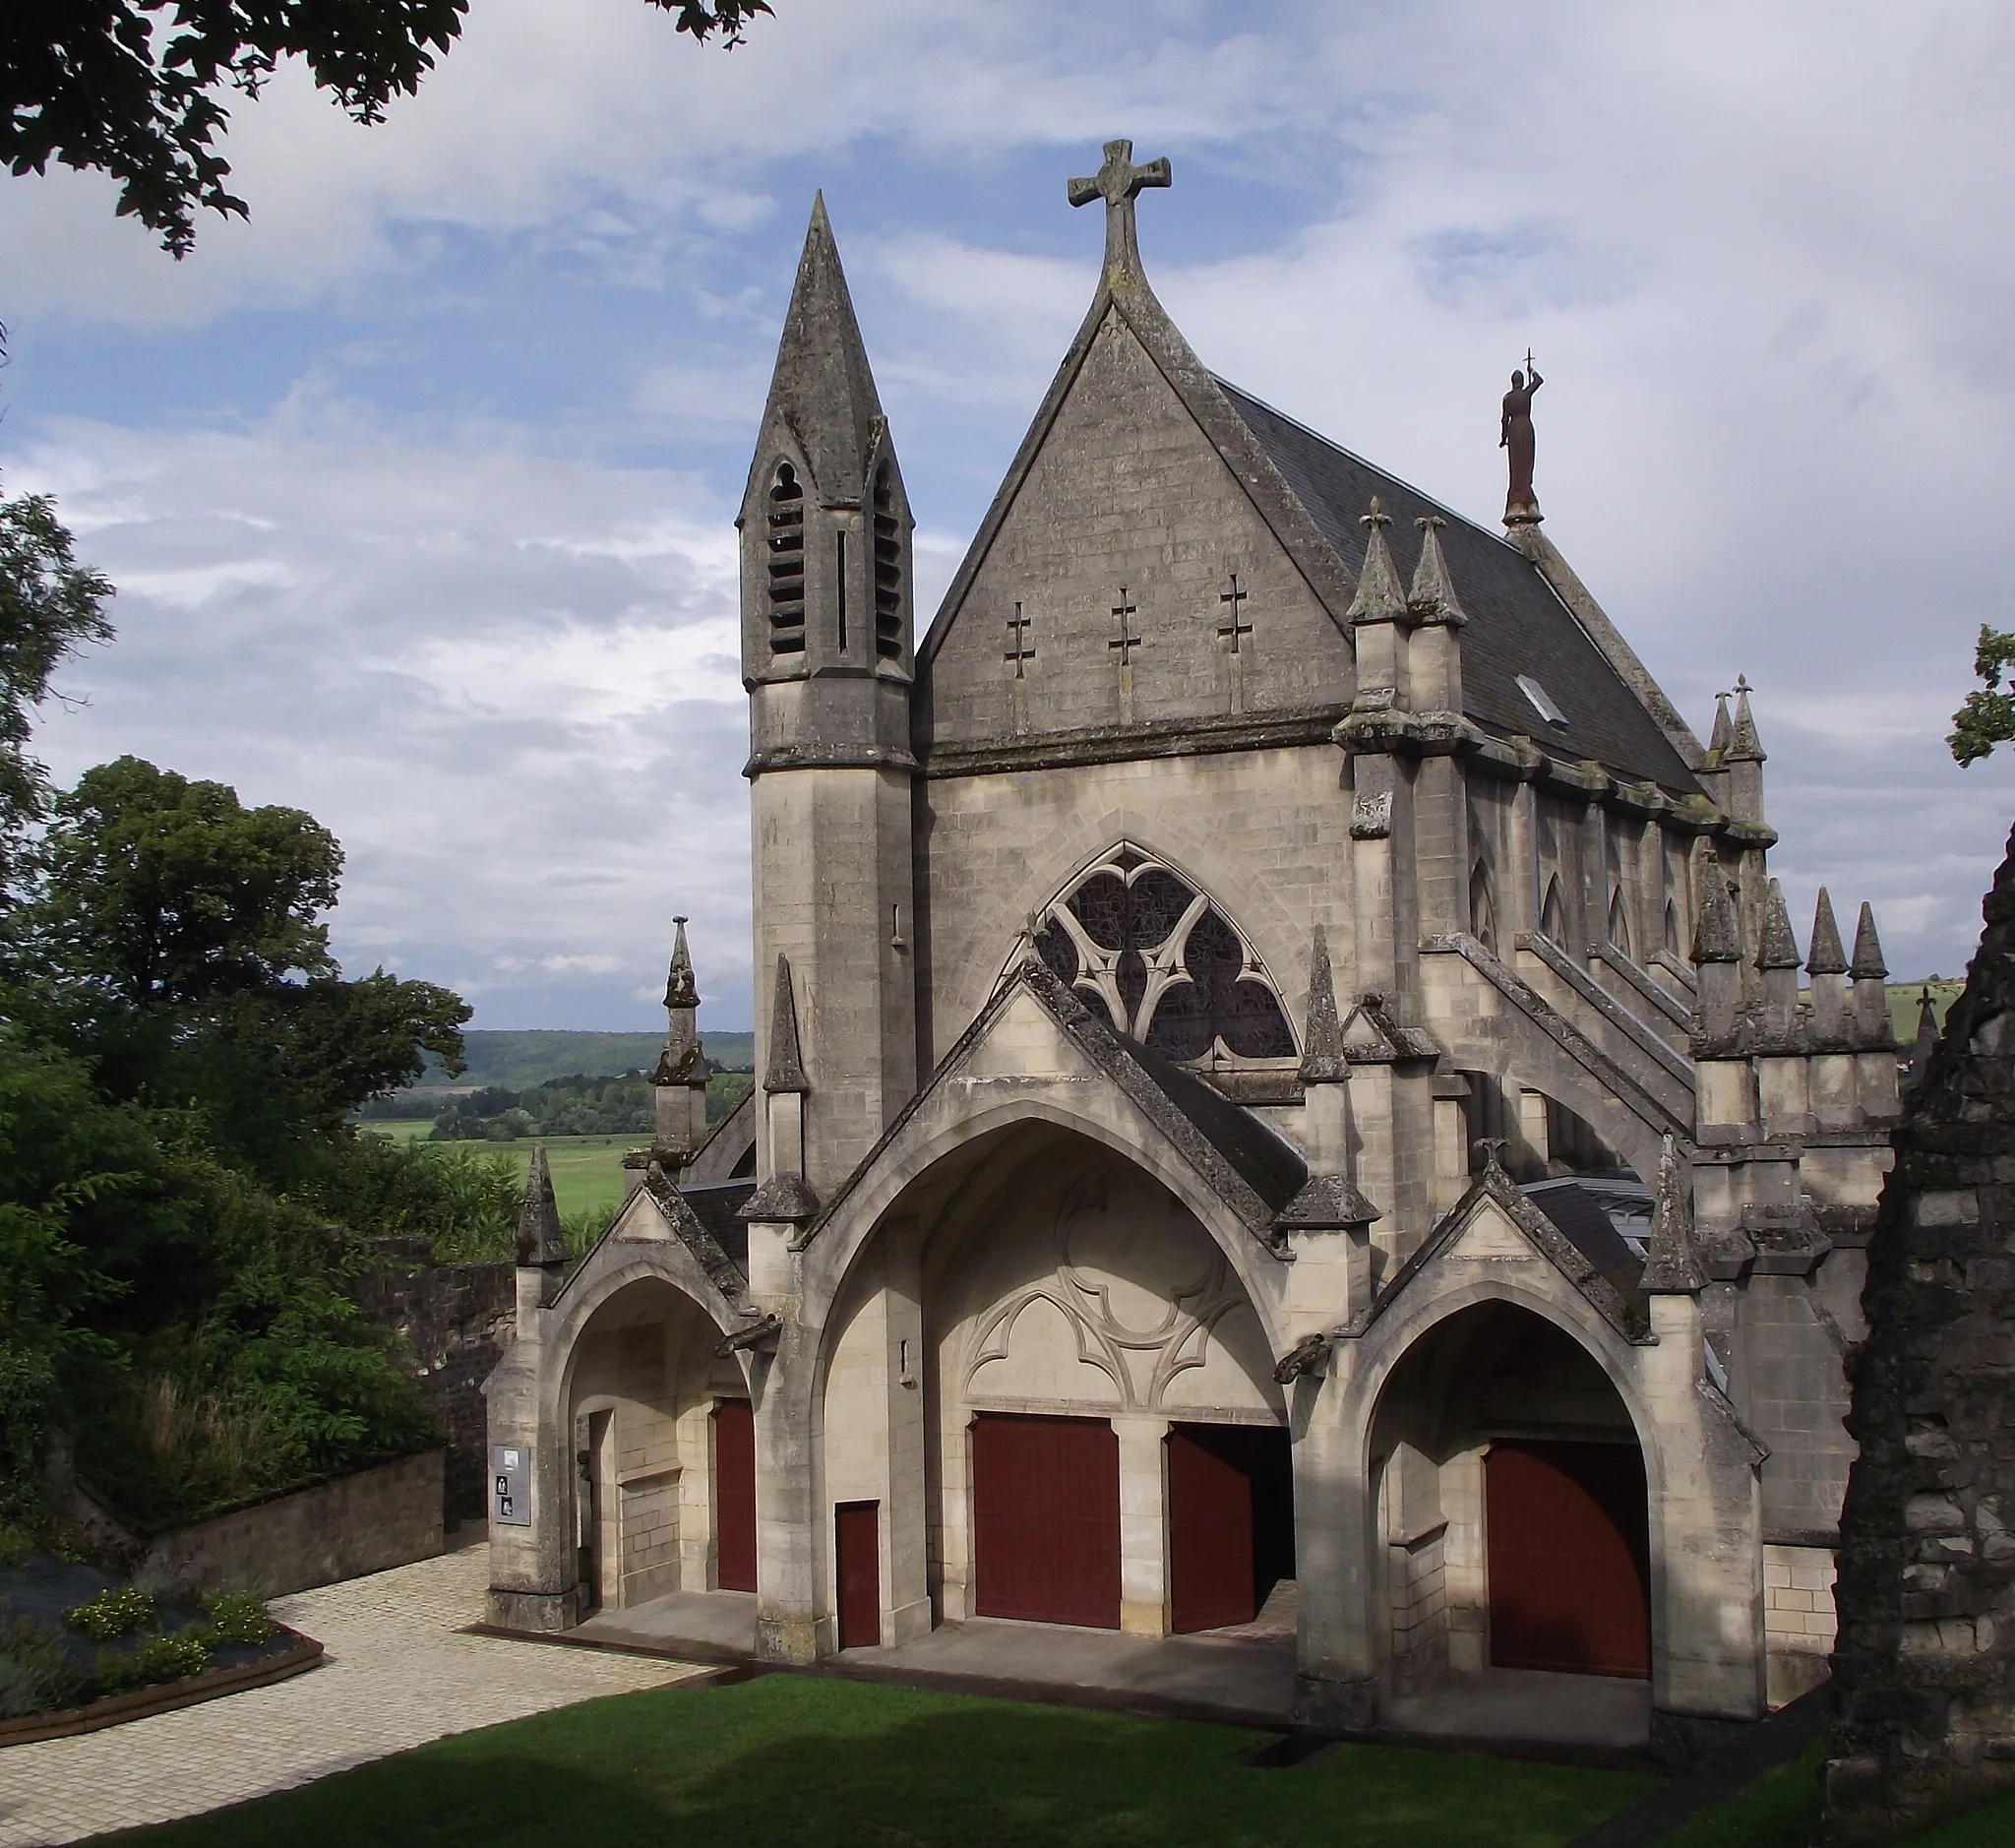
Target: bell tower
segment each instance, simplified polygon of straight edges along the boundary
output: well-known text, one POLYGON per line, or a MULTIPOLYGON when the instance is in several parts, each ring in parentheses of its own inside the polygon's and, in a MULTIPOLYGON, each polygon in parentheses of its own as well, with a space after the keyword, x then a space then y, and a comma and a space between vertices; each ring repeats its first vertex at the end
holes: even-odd
MULTIPOLYGON (((755 874, 755 966, 760 984, 787 965, 800 1040, 803 1089, 764 1094, 770 1109, 787 1096, 802 1109, 802 1167, 796 1213, 830 1195, 913 1093, 916 1082, 912 832, 914 762, 910 747, 913 636, 910 509, 822 197, 815 202, 740 517, 743 679, 750 695, 755 874)), ((759 992, 757 1071, 768 1070, 776 997, 759 992)), ((759 1139, 761 1181, 776 1179, 770 1135, 759 1139)))

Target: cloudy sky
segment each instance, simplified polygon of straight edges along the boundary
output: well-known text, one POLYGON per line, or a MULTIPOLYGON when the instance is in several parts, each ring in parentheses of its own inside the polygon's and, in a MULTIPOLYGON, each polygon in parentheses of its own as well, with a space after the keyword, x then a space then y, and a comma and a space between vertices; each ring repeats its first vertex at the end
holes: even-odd
POLYGON ((382 128, 359 130, 291 75, 238 112, 227 145, 250 224, 206 218, 189 262, 167 260, 92 175, 0 180, 0 316, 12 329, 0 443, 5 491, 53 490, 88 558, 117 580, 119 641, 69 669, 40 749, 62 776, 125 750, 317 814, 348 848, 338 953, 458 987, 484 1026, 653 1026, 672 911, 688 911, 712 1026, 749 1021, 745 714, 734 657, 732 517, 813 191, 824 189, 919 517, 919 602, 934 607, 1094 286, 1101 225, 1063 197, 1111 135, 1174 159, 1176 189, 1143 200, 1140 240, 1161 296, 1211 367, 1486 523, 1502 503, 1496 398, 1529 342, 1545 372, 1538 481, 1552 535, 1699 730, 1740 671, 1755 686, 1780 871, 1803 922, 1822 879, 1843 908, 1873 898, 1897 974, 1958 970, 2010 815, 2015 764, 1956 770, 1941 744, 1983 619, 2013 627, 2003 497, 2015 472, 2015 170, 2005 98, 2015 90, 2015 13, 2001 5, 1745 4, 1079 4, 1062 0, 784 0, 733 54, 696 47, 638 0, 473 0, 464 40, 382 128))

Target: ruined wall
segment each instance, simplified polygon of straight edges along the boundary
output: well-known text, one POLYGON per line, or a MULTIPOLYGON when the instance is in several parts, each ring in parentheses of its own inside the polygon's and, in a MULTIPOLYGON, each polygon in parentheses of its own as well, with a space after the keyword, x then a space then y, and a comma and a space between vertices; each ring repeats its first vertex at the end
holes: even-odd
POLYGON ((1860 1445, 1842 1519, 1834 1675, 1840 1708, 1827 1783, 1826 1842, 1837 1846, 1868 1842, 2015 1782, 2015 836, 1984 906, 1987 929, 1924 1079, 1908 1096, 1870 1256, 1864 1306, 1870 1331, 1855 1367, 1851 1430, 1860 1445))

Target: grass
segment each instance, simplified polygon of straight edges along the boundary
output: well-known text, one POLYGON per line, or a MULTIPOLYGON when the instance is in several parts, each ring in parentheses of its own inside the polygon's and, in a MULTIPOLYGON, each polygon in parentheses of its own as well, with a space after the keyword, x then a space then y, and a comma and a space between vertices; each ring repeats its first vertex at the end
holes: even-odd
POLYGON ((1371 1746, 1348 1746, 1292 1769, 1256 1769, 1238 1760, 1261 1736, 1230 1728, 1119 1716, 794 1676, 766 1676, 738 1686, 673 1689, 604 1699, 433 1744, 296 1790, 114 1840, 172 1848, 307 1848, 368 1840, 374 1848, 512 1848, 512 1844, 763 1841, 821 1848, 1141 1848, 1160 1843, 1270 1848, 1293 1839, 1332 1848, 1557 1848, 1643 1792, 1649 1781, 1634 1775, 1371 1746))
MULTIPOLYGON (((545 1141, 557 1204, 564 1219, 588 1208, 604 1215, 612 1213, 624 1198, 625 1178, 620 1159, 626 1150, 648 1143, 647 1133, 632 1135, 556 1138, 545 1141)), ((498 1155, 511 1160, 521 1183, 529 1169, 533 1140, 430 1144, 437 1147, 472 1149, 485 1156, 498 1155)), ((427 1146, 432 1121, 374 1120, 360 1127, 399 1142, 427 1146)))

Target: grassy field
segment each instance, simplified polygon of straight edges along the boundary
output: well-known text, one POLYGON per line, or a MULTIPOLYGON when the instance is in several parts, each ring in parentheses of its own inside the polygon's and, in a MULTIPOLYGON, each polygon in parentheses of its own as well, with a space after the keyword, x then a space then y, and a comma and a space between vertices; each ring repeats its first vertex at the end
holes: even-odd
MULTIPOLYGON (((375 1848, 505 1848, 561 1843, 766 1841, 818 1848, 1269 1848, 1297 1840, 1354 1848, 1558 1848, 1655 1786, 1646 1776, 1385 1747, 1344 1745, 1292 1768, 1259 1768, 1243 1760, 1266 1736, 1241 1730, 775 1674, 735 1686, 686 1687, 609 1698, 444 1740, 307 1786, 180 1822, 97 1839, 164 1848, 319 1848, 368 1839, 375 1848)), ((1822 1745, 1661 1839, 1663 1848, 1807 1848, 1817 1819, 1822 1745)), ((2015 1840, 2015 1791, 1969 1815, 1901 1839, 1896 1848, 1983 1848, 2015 1840)))
MULTIPOLYGON (((624 1197, 625 1177, 620 1159, 626 1150, 648 1142, 647 1135, 558 1138, 545 1141, 558 1208, 564 1218, 587 1209, 612 1214, 624 1197)), ((528 1171, 533 1141, 442 1143, 431 1145, 444 1148, 468 1148, 511 1160, 520 1181, 528 1171)), ((387 1136, 396 1141, 425 1144, 433 1126, 430 1121, 374 1121, 362 1126, 368 1132, 387 1136)))
POLYGON ((768 1676, 737 1686, 669 1690, 612 1698, 448 1740, 302 1788, 174 1825, 114 1838, 183 1848, 245 1848, 285 1840, 293 1848, 368 1840, 378 1848, 511 1848, 512 1844, 776 1842, 807 1848, 1132 1848, 1159 1843, 1256 1848, 1303 1840, 1342 1848, 1557 1848, 1648 1787, 1634 1775, 1374 1747, 1348 1747, 1294 1769, 1261 1769, 1239 1762, 1261 1736, 1230 1728, 1143 1719, 791 1676, 768 1676))

